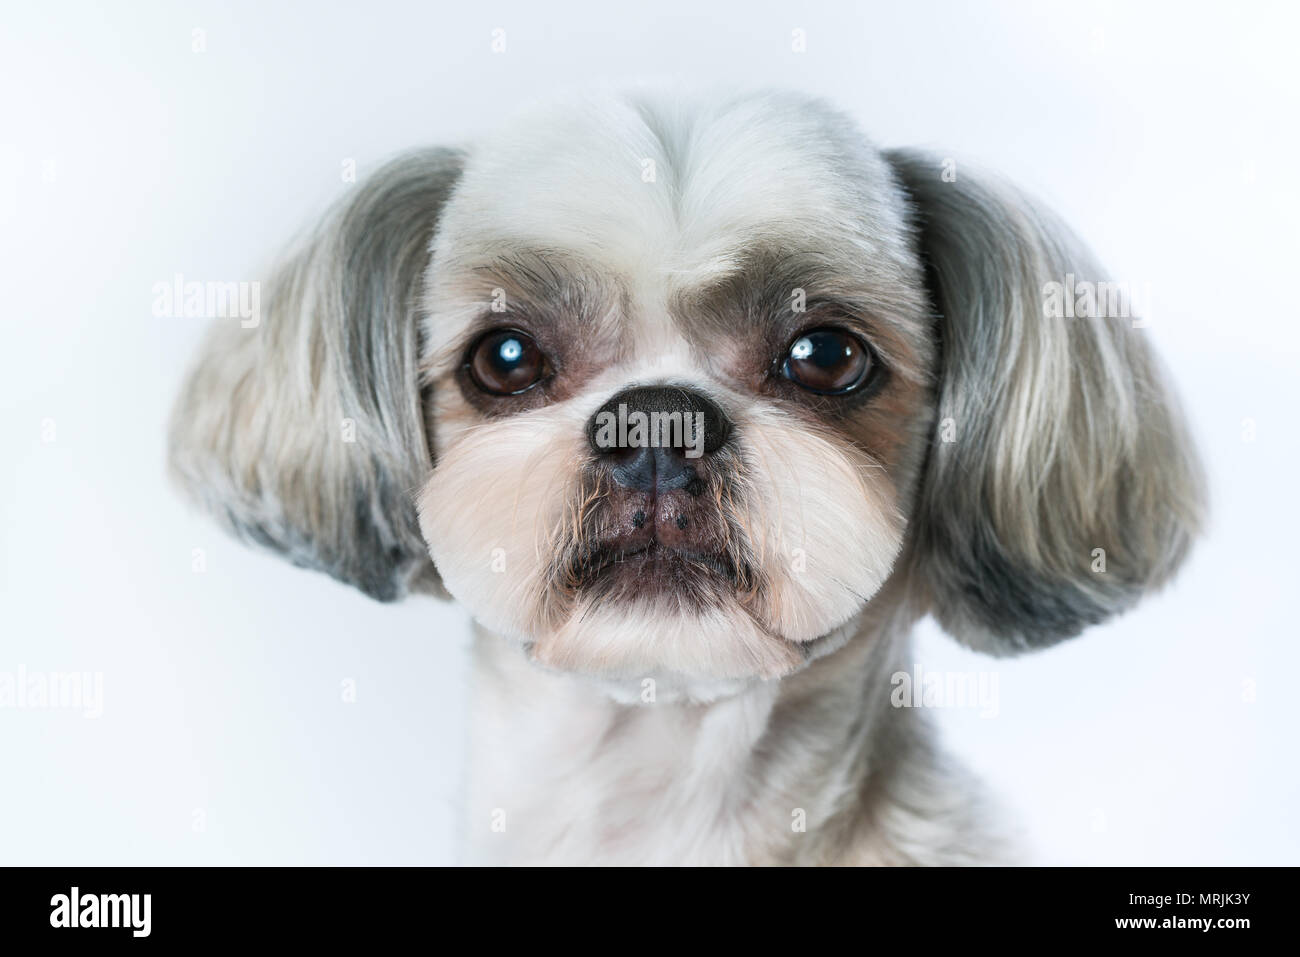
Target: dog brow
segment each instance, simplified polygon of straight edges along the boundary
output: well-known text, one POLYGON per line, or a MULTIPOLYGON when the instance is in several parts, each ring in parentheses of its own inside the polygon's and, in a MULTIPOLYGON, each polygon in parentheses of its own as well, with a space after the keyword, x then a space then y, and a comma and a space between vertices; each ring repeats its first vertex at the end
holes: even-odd
POLYGON ((870 311, 870 306, 842 288, 844 280, 840 269, 812 254, 806 255, 778 249, 759 248, 749 252, 725 275, 703 286, 681 291, 677 298, 677 311, 711 318, 717 324, 727 326, 742 320, 749 329, 756 320, 780 326, 789 321, 791 313, 819 309, 837 312, 847 316, 858 316, 870 311))
POLYGON ((521 307, 526 311, 537 309, 554 309, 567 316, 582 318, 594 315, 601 304, 609 299, 611 281, 599 269, 577 256, 557 251, 520 250, 493 259, 474 268, 475 273, 503 290, 511 308, 521 307))

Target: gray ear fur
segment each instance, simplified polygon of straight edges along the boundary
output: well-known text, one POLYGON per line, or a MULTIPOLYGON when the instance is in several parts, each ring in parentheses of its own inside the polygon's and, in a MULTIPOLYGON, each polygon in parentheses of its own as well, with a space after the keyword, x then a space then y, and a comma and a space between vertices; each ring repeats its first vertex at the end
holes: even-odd
POLYGON ((975 648, 1002 655, 1050 645, 1131 606, 1146 592, 1164 583, 1182 562, 1201 521, 1205 493, 1201 469, 1174 397, 1163 379, 1144 331, 1129 318, 1063 318, 1045 308, 1045 284, 1108 279, 1069 230, 1022 195, 987 179, 962 172, 955 182, 944 182, 940 158, 904 150, 887 155, 909 193, 937 319, 941 350, 937 421, 914 520, 913 580, 927 584, 931 609, 948 632, 975 648))
POLYGON ((383 167, 337 208, 307 243, 275 272, 262 299, 264 312, 255 328, 224 320, 208 337, 175 405, 170 430, 170 472, 191 497, 240 538, 274 549, 297 564, 324 571, 382 601, 400 598, 410 586, 435 587, 437 579, 420 534, 412 497, 432 466, 418 376, 419 322, 417 311, 437 217, 458 177, 463 157, 451 149, 431 149, 407 155, 383 167))

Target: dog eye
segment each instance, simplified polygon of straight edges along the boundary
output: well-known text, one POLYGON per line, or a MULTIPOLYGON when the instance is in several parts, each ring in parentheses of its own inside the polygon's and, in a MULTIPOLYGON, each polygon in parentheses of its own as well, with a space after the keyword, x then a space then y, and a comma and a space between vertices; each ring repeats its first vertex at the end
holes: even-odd
POLYGON ((495 330, 481 337, 470 351, 467 363, 469 373, 476 386, 485 392, 497 395, 517 395, 530 389, 543 379, 549 370, 546 358, 530 335, 516 330, 495 330))
POLYGON ((827 328, 808 331, 800 335, 789 347, 781 371, 784 376, 808 391, 828 395, 846 394, 858 388, 869 379, 873 366, 870 349, 858 337, 840 330, 827 328))

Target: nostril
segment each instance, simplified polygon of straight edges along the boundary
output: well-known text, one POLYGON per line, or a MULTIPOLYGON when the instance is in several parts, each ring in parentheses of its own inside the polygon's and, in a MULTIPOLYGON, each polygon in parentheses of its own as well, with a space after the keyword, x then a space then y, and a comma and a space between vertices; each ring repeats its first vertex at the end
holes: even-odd
POLYGON ((658 472, 655 459, 655 450, 648 448, 615 449, 611 457, 614 464, 611 473, 615 482, 624 487, 645 491, 654 491, 658 472))
POLYGON ((634 448, 615 452, 610 458, 612 466, 610 474, 618 485, 636 490, 664 492, 684 488, 690 496, 696 497, 704 491, 705 484, 690 461, 668 449, 656 448, 634 448))
POLYGON ((604 455, 613 463, 617 465, 626 465, 635 461, 641 454, 642 450, 635 447, 613 447, 615 448, 601 450, 604 455))
POLYGON ((685 488, 693 482, 700 481, 694 466, 675 449, 655 448, 654 453, 657 489, 666 491, 674 489, 685 488))

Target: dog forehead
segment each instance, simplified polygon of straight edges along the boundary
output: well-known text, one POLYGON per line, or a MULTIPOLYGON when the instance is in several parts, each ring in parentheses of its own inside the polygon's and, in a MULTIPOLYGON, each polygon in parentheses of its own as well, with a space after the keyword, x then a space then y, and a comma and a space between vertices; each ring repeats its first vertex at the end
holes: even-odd
POLYGON ((888 199, 889 173, 848 123, 813 100, 791 95, 758 95, 723 101, 613 97, 552 106, 526 115, 474 149, 440 227, 440 246, 446 258, 511 247, 564 250, 638 282, 684 288, 730 273, 752 246, 810 243, 833 247, 837 238, 862 243, 902 228, 888 199), (859 140, 864 148, 854 153, 850 142, 859 140))

